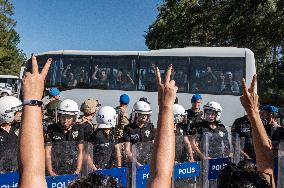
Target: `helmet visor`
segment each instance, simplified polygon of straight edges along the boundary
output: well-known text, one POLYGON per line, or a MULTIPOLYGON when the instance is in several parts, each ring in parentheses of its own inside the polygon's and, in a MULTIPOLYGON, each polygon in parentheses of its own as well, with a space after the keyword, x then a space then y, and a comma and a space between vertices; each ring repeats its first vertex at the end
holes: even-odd
POLYGON ((216 119, 218 114, 218 112, 211 110, 206 110, 204 116, 205 114, 205 120, 209 122, 213 122, 217 120, 216 119))

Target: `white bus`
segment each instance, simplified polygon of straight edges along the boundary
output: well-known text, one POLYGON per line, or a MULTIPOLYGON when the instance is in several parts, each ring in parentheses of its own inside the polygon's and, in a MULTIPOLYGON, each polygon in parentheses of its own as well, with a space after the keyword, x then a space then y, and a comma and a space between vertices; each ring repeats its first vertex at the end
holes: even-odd
MULTIPOLYGON (((126 93, 130 96, 131 100, 128 110, 130 114, 133 104, 142 97, 146 97, 150 103, 153 111, 152 120, 155 124, 157 120, 158 111, 156 86, 154 72, 152 66, 154 64, 160 67, 162 75, 169 64, 173 64, 174 70, 173 78, 179 88, 177 96, 179 103, 188 109, 192 106, 190 100, 193 94, 198 93, 202 94, 203 98, 203 105, 209 101, 216 101, 220 103, 223 109, 221 120, 225 126, 230 127, 235 119, 244 115, 244 110, 241 105, 240 101, 241 89, 241 80, 244 76, 250 82, 253 74, 256 72, 254 55, 250 50, 245 48, 225 47, 190 47, 186 48, 166 49, 148 51, 75 51, 71 50, 51 51, 38 54, 39 65, 41 68, 49 57, 53 58, 54 62, 51 67, 46 80, 46 87, 57 87, 62 90, 61 99, 69 98, 74 100, 80 105, 82 101, 88 98, 94 98, 99 100, 102 105, 117 106, 121 94, 126 93)), ((27 64, 28 71, 31 67, 30 59, 27 64)))

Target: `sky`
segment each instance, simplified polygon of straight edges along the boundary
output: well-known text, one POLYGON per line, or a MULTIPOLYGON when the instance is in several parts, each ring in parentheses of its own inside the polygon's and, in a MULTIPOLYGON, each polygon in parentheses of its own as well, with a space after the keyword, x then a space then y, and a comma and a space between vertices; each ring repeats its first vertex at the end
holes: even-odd
POLYGON ((160 0, 71 0, 12 0, 15 13, 12 17, 17 21, 16 30, 20 36, 21 43, 18 45, 28 57, 31 53, 38 53, 53 50, 105 50, 109 51, 116 50, 148 50, 145 41, 144 35, 149 26, 155 19, 158 14, 157 7, 164 1, 160 0))

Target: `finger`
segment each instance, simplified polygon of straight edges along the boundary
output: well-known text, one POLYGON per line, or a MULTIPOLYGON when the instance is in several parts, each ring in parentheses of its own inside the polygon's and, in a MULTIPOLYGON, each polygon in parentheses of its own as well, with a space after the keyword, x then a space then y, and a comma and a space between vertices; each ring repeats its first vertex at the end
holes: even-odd
POLYGON ((52 58, 49 58, 45 64, 42 70, 41 75, 45 78, 47 74, 51 64, 52 60, 52 58))
POLYGON ((160 72, 158 67, 155 67, 155 73, 157 85, 160 85, 161 83, 161 79, 160 72))
POLYGON ((251 93, 255 92, 256 84, 256 73, 253 77, 250 88, 250 91, 251 93))
POLYGON ((32 55, 32 73, 38 73, 38 66, 36 57, 33 53, 32 55))
POLYGON ((31 74, 30 72, 29 72, 25 72, 25 76, 24 74, 25 78, 32 75, 31 74))
POLYGON ((245 80, 243 77, 242 82, 242 87, 243 95, 247 97, 248 97, 249 94, 247 89, 245 80))
POLYGON ((175 86, 175 81, 174 80, 170 80, 169 84, 173 86, 175 86))
POLYGON ((176 93, 178 91, 178 87, 176 86, 174 88, 176 93))
POLYGON ((172 69, 172 64, 170 64, 167 70, 164 81, 165 85, 167 83, 169 83, 172 69))

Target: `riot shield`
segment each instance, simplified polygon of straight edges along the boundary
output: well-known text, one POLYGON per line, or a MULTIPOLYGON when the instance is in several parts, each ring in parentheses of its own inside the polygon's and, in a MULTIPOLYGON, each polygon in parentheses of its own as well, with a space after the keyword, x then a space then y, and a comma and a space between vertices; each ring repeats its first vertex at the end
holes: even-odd
POLYGON ((14 147, 10 148, 6 148, 6 149, 2 151, 1 149, 0 154, 0 174, 8 173, 10 172, 14 172, 18 170, 18 162, 17 157, 18 147, 14 147))
POLYGON ((237 133, 232 133, 231 137, 232 149, 233 151, 232 162, 236 164, 243 160, 248 160, 255 161, 255 155, 254 148, 252 140, 252 137, 246 137, 237 133))
POLYGON ((200 174, 200 163, 197 157, 193 160, 192 161, 192 156, 194 159, 194 153, 191 147, 190 142, 188 136, 178 136, 176 137, 175 158, 175 162, 173 180, 174 187, 179 188, 194 188, 199 187, 198 182, 198 178, 200 174))
POLYGON ((87 143, 84 147, 84 159, 82 171, 82 175, 85 176, 89 175, 91 173, 98 173, 103 175, 112 177, 118 181, 123 187, 126 187, 127 179, 127 168, 123 166, 125 163, 126 157, 124 147, 124 143, 117 144, 111 143, 107 143, 97 144, 87 143))
POLYGON ((230 135, 224 134, 223 132, 219 132, 215 133, 208 132, 200 136, 200 144, 202 147, 202 159, 201 163, 202 171, 200 180, 201 180, 200 184, 201 184, 203 188, 217 188, 217 181, 220 173, 224 166, 231 162, 235 162, 238 163, 241 159, 241 152, 242 148, 241 143, 242 143, 241 139, 237 136, 236 140, 232 146, 230 135))
POLYGON ((146 187, 148 178, 149 177, 150 167, 151 157, 154 146, 153 142, 151 141, 149 142, 144 142, 133 144, 131 148, 132 152, 132 154, 131 171, 129 171, 133 173, 129 176, 129 182, 131 179, 131 186, 128 187, 133 187, 142 188, 146 187))
POLYGON ((79 168, 80 169, 78 165, 82 164, 83 158, 83 143, 81 142, 66 141, 64 142, 57 142, 47 143, 45 144, 46 158, 46 169, 47 173, 45 173, 49 176, 53 176, 69 174, 80 173, 81 172, 76 170, 79 168))

